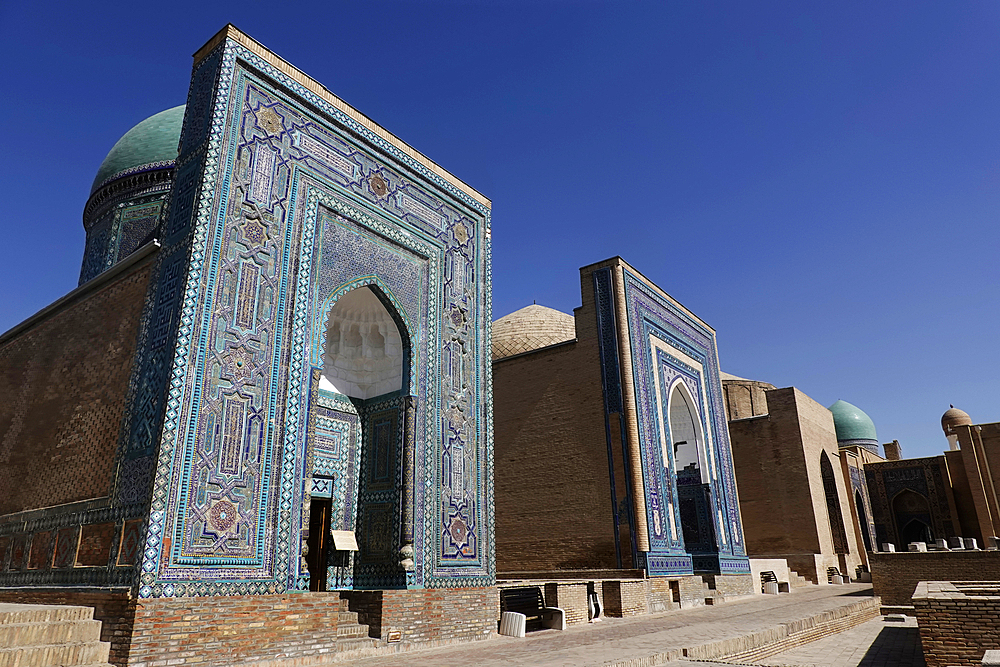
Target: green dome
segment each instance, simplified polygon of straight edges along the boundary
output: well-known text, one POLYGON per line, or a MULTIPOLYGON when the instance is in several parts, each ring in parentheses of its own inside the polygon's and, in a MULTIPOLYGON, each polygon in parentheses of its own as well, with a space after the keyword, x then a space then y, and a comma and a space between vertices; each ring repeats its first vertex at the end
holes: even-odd
POLYGON ((878 440, 874 423, 868 415, 859 408, 843 400, 839 400, 828 408, 833 414, 837 440, 841 444, 877 444, 878 440))
POLYGON ((177 157, 181 129, 185 106, 181 105, 158 113, 144 120, 132 128, 114 145, 101 164, 93 183, 91 195, 106 181, 125 173, 172 166, 177 157))

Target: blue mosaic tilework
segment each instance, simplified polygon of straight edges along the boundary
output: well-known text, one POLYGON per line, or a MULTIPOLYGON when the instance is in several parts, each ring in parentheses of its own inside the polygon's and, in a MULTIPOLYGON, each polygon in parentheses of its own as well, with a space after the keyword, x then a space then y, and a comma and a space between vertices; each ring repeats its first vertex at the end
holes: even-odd
MULTIPOLYGON (((381 268, 350 280, 375 287, 408 323, 414 342, 409 368, 419 399, 416 506, 414 586, 484 586, 493 582, 491 434, 486 417, 491 409, 489 358, 484 352, 489 326, 489 211, 243 47, 227 40, 200 64, 193 80, 166 235, 167 243, 191 236, 180 311, 151 314, 151 350, 160 330, 176 332, 139 596, 267 593, 300 587, 299 560, 304 501, 308 498, 303 461, 310 403, 302 388, 311 372, 317 294, 337 281, 318 287, 314 249, 319 213, 383 238, 421 259, 390 266, 406 253, 372 259, 381 268), (391 283, 422 260, 427 268, 423 285, 414 296, 410 281, 394 290, 391 283), (299 105, 293 96, 320 110, 325 118, 299 105)), ((358 513, 370 527, 385 526, 399 510, 397 498, 386 507, 373 500, 358 513)), ((135 451, 146 452, 140 437, 130 439, 135 451)))
MULTIPOLYGON (((666 405, 657 406, 655 382, 660 381, 659 394, 665 402, 675 381, 684 382, 693 396, 705 401, 700 407, 703 431, 712 447, 706 463, 710 468, 710 493, 703 510, 710 511, 718 550, 723 556, 746 557, 723 406, 714 333, 648 287, 641 279, 626 268, 623 272, 629 336, 633 363, 633 379, 640 422, 639 431, 646 497, 651 552, 647 557, 687 550, 680 529, 679 502, 676 476, 672 460, 662 461, 661 441, 670 442, 669 433, 660 433, 659 423, 654 417, 660 408, 666 414, 666 405), (665 344, 654 355, 650 342, 651 335, 665 344), (685 356, 701 363, 701 372, 682 361, 685 356), (670 528, 671 523, 676 526, 676 538, 670 528), (677 357, 670 353, 671 348, 679 351, 677 357)), ((667 447, 668 457, 672 459, 672 449, 667 447)), ((670 429, 667 419, 663 427, 670 429)))
POLYGON ((614 516, 616 564, 619 568, 626 567, 626 558, 628 565, 636 566, 635 554, 623 554, 620 535, 624 524, 630 532, 629 544, 636 545, 636 539, 628 476, 623 479, 616 479, 614 461, 616 454, 625 462, 629 458, 624 446, 627 441, 625 421, 622 416, 623 408, 617 334, 611 268, 596 270, 593 274, 603 394, 605 417, 605 431, 608 454, 611 501, 614 516), (617 412, 617 442, 621 444, 621 453, 614 452, 616 439, 612 437, 612 420, 610 416, 617 412))

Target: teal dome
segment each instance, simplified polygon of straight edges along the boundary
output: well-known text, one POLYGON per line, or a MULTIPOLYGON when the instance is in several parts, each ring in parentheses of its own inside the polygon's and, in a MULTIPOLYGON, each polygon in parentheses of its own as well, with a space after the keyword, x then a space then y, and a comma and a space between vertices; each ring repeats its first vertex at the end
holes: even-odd
POLYGON ((152 169, 173 167, 177 154, 185 106, 181 105, 158 113, 144 120, 132 128, 114 145, 101 164, 93 183, 91 195, 102 185, 113 178, 130 173, 152 169))
POLYGON ((839 400, 828 408, 833 415, 834 422, 838 443, 842 445, 859 444, 864 445, 879 444, 874 423, 868 415, 859 408, 843 400, 839 400))

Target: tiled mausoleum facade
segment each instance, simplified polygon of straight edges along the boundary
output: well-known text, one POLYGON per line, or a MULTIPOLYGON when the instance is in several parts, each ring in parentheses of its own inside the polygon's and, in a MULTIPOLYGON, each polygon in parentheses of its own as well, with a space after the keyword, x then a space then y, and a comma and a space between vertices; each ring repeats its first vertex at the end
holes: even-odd
MULTIPOLYGON (((293 594, 297 591, 368 589, 465 591, 476 592, 483 604, 468 604, 477 636, 495 620, 494 585, 490 332, 490 201, 230 25, 197 52, 187 105, 150 118, 121 139, 103 164, 84 214, 87 242, 79 289, 0 338, 0 440, 0 599, 63 598, 74 589, 103 589, 137 613, 134 633, 162 598, 293 594)), ((118 663, 127 660, 127 646, 115 648, 118 663)))
POLYGON ((613 579, 624 571, 644 571, 647 576, 684 578, 696 573, 710 576, 717 586, 728 576, 746 584, 729 590, 751 593, 750 569, 745 550, 720 382, 715 331, 618 257, 581 269, 582 304, 573 317, 541 306, 530 306, 495 322, 493 344, 496 389, 497 469, 496 482, 498 565, 501 576, 552 576, 561 571, 587 571, 579 574, 613 579))

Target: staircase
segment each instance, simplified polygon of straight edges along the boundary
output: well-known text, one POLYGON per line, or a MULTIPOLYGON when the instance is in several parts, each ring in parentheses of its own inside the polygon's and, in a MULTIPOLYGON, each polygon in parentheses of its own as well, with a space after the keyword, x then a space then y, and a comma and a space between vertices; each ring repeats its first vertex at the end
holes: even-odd
POLYGON ((813 585, 811 581, 803 577, 793 570, 789 569, 788 571, 790 580, 789 584, 791 588, 795 588, 813 585))
POLYGON ((88 607, 10 604, 0 604, 0 667, 111 667, 108 662, 111 643, 100 641, 101 622, 93 619, 93 609, 88 607))
POLYGON ((363 655, 375 653, 378 641, 368 636, 369 626, 358 622, 358 613, 349 610, 349 600, 340 598, 338 612, 337 641, 337 661, 349 657, 359 657, 363 655))

